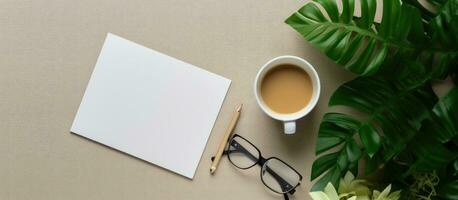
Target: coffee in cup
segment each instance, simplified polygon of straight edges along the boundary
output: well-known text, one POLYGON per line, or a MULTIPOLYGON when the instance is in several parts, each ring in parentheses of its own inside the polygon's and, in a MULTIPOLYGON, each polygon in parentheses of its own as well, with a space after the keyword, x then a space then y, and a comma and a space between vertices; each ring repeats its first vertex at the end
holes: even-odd
POLYGON ((313 84, 309 75, 302 68, 289 64, 283 64, 274 67, 268 71, 261 82, 261 96, 264 102, 269 108, 278 113, 285 114, 289 114, 297 112, 306 107, 310 101, 313 93, 313 84))
POLYGON ((301 58, 294 56, 281 56, 271 60, 262 67, 258 73, 255 82, 255 94, 257 101, 261 108, 265 113, 273 118, 284 122, 285 134, 292 134, 296 132, 296 128, 295 121, 309 113, 317 103, 320 92, 320 84, 318 76, 313 67, 306 61, 301 58))

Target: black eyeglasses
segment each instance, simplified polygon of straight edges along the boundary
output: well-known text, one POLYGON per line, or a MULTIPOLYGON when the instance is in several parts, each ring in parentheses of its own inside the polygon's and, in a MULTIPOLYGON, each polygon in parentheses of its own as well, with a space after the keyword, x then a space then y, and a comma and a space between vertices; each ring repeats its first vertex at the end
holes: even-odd
POLYGON ((228 157, 231 163, 238 168, 243 170, 251 168, 257 164, 261 166, 261 172, 260 174, 263 184, 272 191, 276 193, 283 194, 284 198, 287 200, 289 199, 287 194, 294 194, 295 190, 301 183, 302 177, 298 172, 285 162, 275 157, 266 158, 262 157, 259 149, 246 139, 239 135, 235 134, 230 140, 227 148, 224 152, 228 157))

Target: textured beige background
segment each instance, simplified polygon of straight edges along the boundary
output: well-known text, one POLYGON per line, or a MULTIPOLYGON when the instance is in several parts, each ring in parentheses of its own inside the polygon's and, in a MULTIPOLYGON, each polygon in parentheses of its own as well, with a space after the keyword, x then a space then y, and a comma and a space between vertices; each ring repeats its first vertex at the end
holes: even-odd
POLYGON ((300 36, 282 21, 306 1, 288 0, 155 0, 0 0, 0 200, 115 199, 283 199, 264 188, 259 178, 259 167, 243 172, 236 169, 224 158, 215 176, 209 175, 210 157, 216 149, 236 104, 241 103, 245 105, 241 119, 236 131, 258 145, 265 156, 278 156, 300 171, 304 178, 304 182, 292 199, 308 199, 307 192, 311 186, 309 173, 314 156, 314 144, 320 119, 328 109, 326 105, 330 94, 342 82, 349 79, 351 75, 340 68, 314 48, 304 42, 300 36), (107 32, 112 32, 133 41, 183 60, 234 80, 216 123, 193 181, 187 179, 142 161, 69 133, 70 127, 107 32), (306 59, 315 66, 321 78, 322 88, 321 98, 315 111, 299 122, 299 132, 293 136, 282 135, 280 124, 268 118, 257 106, 252 91, 253 80, 259 67, 272 58, 284 54, 296 55, 306 59))

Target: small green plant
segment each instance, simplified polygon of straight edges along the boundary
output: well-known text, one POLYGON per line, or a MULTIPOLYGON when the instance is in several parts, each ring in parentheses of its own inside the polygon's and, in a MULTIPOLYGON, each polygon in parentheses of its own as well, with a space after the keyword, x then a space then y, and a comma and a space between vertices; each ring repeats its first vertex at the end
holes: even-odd
POLYGON ((327 184, 323 191, 310 192, 310 196, 311 196, 313 200, 396 200, 400 199, 400 191, 396 191, 391 193, 391 185, 389 185, 381 192, 377 190, 370 191, 368 187, 368 181, 355 179, 354 175, 350 172, 347 172, 344 178, 340 179, 340 185, 338 191, 335 188, 331 183, 327 184))
POLYGON ((388 181, 393 183, 394 187, 403 189, 404 199, 414 199, 414 191, 416 187, 421 194, 427 185, 417 188, 414 182, 418 180, 417 174, 437 172, 438 182, 431 185, 434 191, 427 199, 458 199, 458 86, 458 12, 458 0, 384 0, 380 6, 375 0, 359 0, 359 8, 354 0, 340 0, 340 9, 335 0, 312 0, 292 15, 285 21, 310 43, 346 69, 356 74, 358 77, 342 85, 334 92, 329 101, 329 106, 343 106, 359 111, 362 115, 332 112, 325 114, 319 130, 315 153, 319 156, 312 165, 311 180, 317 179, 311 191, 321 191, 330 182, 338 188, 341 179, 348 170, 358 175, 358 164, 363 161, 365 167, 362 174, 369 175, 382 170, 389 174, 388 181), (433 90, 434 83, 442 81, 450 78, 454 83, 446 94, 439 96, 433 90), (383 7, 381 22, 374 21, 377 7, 383 7), (354 16, 356 9, 360 9, 360 16, 354 16))
POLYGON ((371 194, 370 189, 366 186, 368 185, 367 181, 363 180, 355 180, 355 176, 350 172, 347 172, 345 176, 341 178, 338 191, 339 191, 339 197, 343 198, 356 197, 356 200, 369 200, 369 198, 371 194))
MULTIPOLYGON (((329 182, 323 191, 309 192, 311 193, 309 193, 313 200, 340 200, 339 196, 336 190, 332 184, 330 183, 329 182)), ((352 198, 348 198, 348 200, 356 200, 356 197, 350 197, 352 198)))
POLYGON ((389 185, 381 192, 377 190, 374 190, 372 198, 372 200, 396 200, 400 199, 400 191, 395 191, 397 192, 390 193, 391 189, 391 185, 389 185))

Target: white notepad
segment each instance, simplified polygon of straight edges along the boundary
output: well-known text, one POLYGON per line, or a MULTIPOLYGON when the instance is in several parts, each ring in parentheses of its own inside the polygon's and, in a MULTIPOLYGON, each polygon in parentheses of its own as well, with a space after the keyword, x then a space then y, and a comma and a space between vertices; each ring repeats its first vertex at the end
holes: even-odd
POLYGON ((71 128, 71 132, 101 143, 184 176, 192 179, 194 175, 213 126, 231 82, 230 80, 189 64, 114 35, 108 34, 100 54, 81 103, 71 128))

